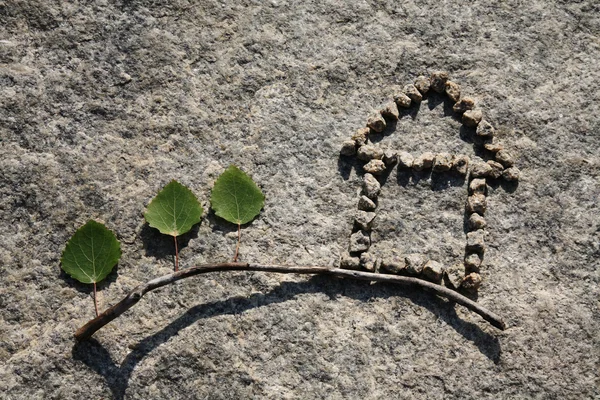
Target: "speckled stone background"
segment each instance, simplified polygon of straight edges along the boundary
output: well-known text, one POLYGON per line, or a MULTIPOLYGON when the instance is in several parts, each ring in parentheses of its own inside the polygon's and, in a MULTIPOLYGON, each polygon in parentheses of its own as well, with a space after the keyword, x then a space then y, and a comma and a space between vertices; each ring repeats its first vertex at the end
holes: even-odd
MULTIPOLYGON (((600 119, 600 8, 596 1, 245 1, 128 0, 112 1, 0 0, 0 399, 163 398, 242 399, 395 399, 399 398, 494 399, 535 398, 579 399, 599 397, 600 119), (140 283, 173 270, 172 241, 144 225, 142 211, 157 191, 173 177, 190 187, 207 207, 212 182, 232 162, 241 167, 258 182, 268 198, 261 216, 243 230, 241 260, 271 263, 334 265, 347 246, 360 183, 354 164, 338 156, 341 143, 365 123, 368 113, 391 96, 395 87, 433 70, 447 70, 499 129, 502 142, 517 155, 522 177, 517 188, 493 187, 489 197, 487 252, 478 302, 505 317, 510 328, 502 333, 463 308, 421 291, 320 277, 283 276, 258 273, 219 273, 190 279, 154 292, 88 342, 75 345, 72 334, 94 314, 90 289, 61 273, 59 259, 67 239, 90 217, 105 222, 121 240, 124 254, 115 273, 101 286, 100 303, 106 308, 140 283)), ((380 248, 420 251, 447 263, 462 255, 464 185, 436 191, 428 180, 402 186, 392 176, 384 186, 375 234, 380 248)), ((443 105, 425 102, 417 112, 406 116, 381 144, 410 151, 455 151, 473 155, 472 145, 460 139, 460 122, 445 114, 443 105)), ((183 265, 231 259, 235 243, 234 229, 208 213, 199 226, 181 240, 183 265)))

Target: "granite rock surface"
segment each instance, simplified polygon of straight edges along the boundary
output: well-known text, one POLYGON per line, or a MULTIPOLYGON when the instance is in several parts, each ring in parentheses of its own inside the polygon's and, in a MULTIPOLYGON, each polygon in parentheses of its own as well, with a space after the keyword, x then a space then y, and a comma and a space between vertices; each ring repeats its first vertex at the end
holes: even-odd
MULTIPOLYGON (((599 397, 600 321, 600 69, 600 8, 596 1, 326 1, 97 0, 93 2, 46 0, 0 0, 0 399, 162 398, 256 399, 472 399, 547 398, 578 399, 599 397), (501 332, 463 308, 419 290, 320 277, 234 272, 204 275, 152 292, 132 309, 82 344, 73 341, 73 332, 93 316, 92 290, 61 273, 59 259, 68 237, 90 218, 105 222, 122 243, 123 256, 115 272, 99 286, 101 307, 109 307, 140 283, 173 271, 173 241, 145 225, 141 213, 160 187, 175 178, 192 189, 208 211, 210 190, 217 176, 232 162, 252 176, 267 196, 262 215, 243 229, 240 260, 268 263, 337 266, 348 245, 363 178, 362 163, 339 154, 342 143, 365 124, 373 109, 390 101, 406 85, 435 71, 446 71, 464 95, 473 98, 520 171, 519 181, 487 187, 486 249, 477 301, 504 317, 510 328, 501 332)), ((394 168, 384 179, 371 235, 372 252, 421 253, 449 268, 464 258, 467 184, 463 178, 394 168)), ((473 135, 443 98, 431 91, 417 107, 401 108, 399 118, 376 139, 384 147, 416 156, 425 152, 474 155, 473 135)), ((207 212, 199 226, 181 239, 181 266, 233 258, 236 229, 207 212)))

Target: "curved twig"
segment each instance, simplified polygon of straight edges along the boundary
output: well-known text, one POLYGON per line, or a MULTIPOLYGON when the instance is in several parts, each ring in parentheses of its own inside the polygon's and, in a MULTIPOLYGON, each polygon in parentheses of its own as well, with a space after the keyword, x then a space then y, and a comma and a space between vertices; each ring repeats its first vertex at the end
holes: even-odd
POLYGON ((504 330, 506 326, 502 318, 486 309, 475 302, 460 294, 443 286, 417 278, 394 275, 390 275, 317 266, 291 266, 251 264, 235 262, 231 263, 220 263, 206 264, 184 269, 152 280, 144 284, 138 286, 129 294, 118 303, 111 307, 95 318, 89 321, 75 332, 76 340, 85 340, 90 338, 93 334, 132 307, 148 292, 188 277, 211 272, 222 271, 249 271, 302 274, 321 274, 361 280, 393 283, 410 286, 417 286, 462 305, 472 311, 478 314, 498 329, 504 330))

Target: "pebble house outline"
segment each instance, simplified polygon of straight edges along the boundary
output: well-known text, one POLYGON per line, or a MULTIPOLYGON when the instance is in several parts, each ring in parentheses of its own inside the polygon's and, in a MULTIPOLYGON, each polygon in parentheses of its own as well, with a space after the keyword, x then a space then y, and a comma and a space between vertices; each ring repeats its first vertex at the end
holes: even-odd
POLYGON ((518 181, 520 172, 514 164, 514 158, 495 137, 495 127, 484 119, 482 111, 475 107, 475 101, 469 97, 461 97, 461 87, 450 79, 446 72, 434 72, 430 77, 418 76, 413 84, 408 84, 378 111, 369 116, 365 127, 356 131, 352 138, 343 142, 340 152, 342 156, 355 157, 363 163, 362 168, 364 172, 361 192, 358 201, 358 209, 355 214, 348 252, 343 255, 340 263, 343 268, 417 276, 438 283, 442 282, 453 289, 478 290, 482 280, 479 274, 485 250, 485 229, 487 225, 484 217, 487 206, 487 180, 518 181), (377 177, 394 168, 419 171, 431 170, 437 173, 450 173, 457 174, 467 180, 468 186, 465 208, 468 218, 464 260, 451 266, 445 266, 434 260, 429 260, 422 254, 394 254, 381 259, 368 251, 371 245, 371 225, 376 216, 377 200, 382 187, 377 177), (478 138, 474 143, 490 160, 481 159, 473 161, 466 155, 443 153, 424 153, 415 157, 409 153, 383 149, 370 141, 369 135, 381 133, 386 129, 387 121, 400 119, 399 109, 408 109, 419 103, 432 92, 444 95, 453 103, 453 110, 461 119, 464 126, 472 129, 478 138))

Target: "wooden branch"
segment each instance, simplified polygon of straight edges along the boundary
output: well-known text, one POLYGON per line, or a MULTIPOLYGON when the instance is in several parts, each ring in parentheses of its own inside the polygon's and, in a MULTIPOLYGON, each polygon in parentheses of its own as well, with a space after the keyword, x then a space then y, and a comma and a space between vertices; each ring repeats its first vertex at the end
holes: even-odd
POLYGON ((90 338, 93 334, 132 307, 148 292, 188 277, 211 272, 224 271, 249 271, 302 274, 324 274, 339 277, 370 281, 394 283, 409 286, 417 286, 462 305, 472 311, 478 314, 497 328, 502 330, 506 328, 504 321, 497 315, 464 296, 443 286, 420 279, 412 277, 374 273, 316 266, 289 266, 253 264, 232 262, 233 263, 222 263, 206 264, 181 270, 152 280, 137 287, 129 294, 119 302, 88 322, 76 331, 75 336, 76 340, 85 340, 90 338))

